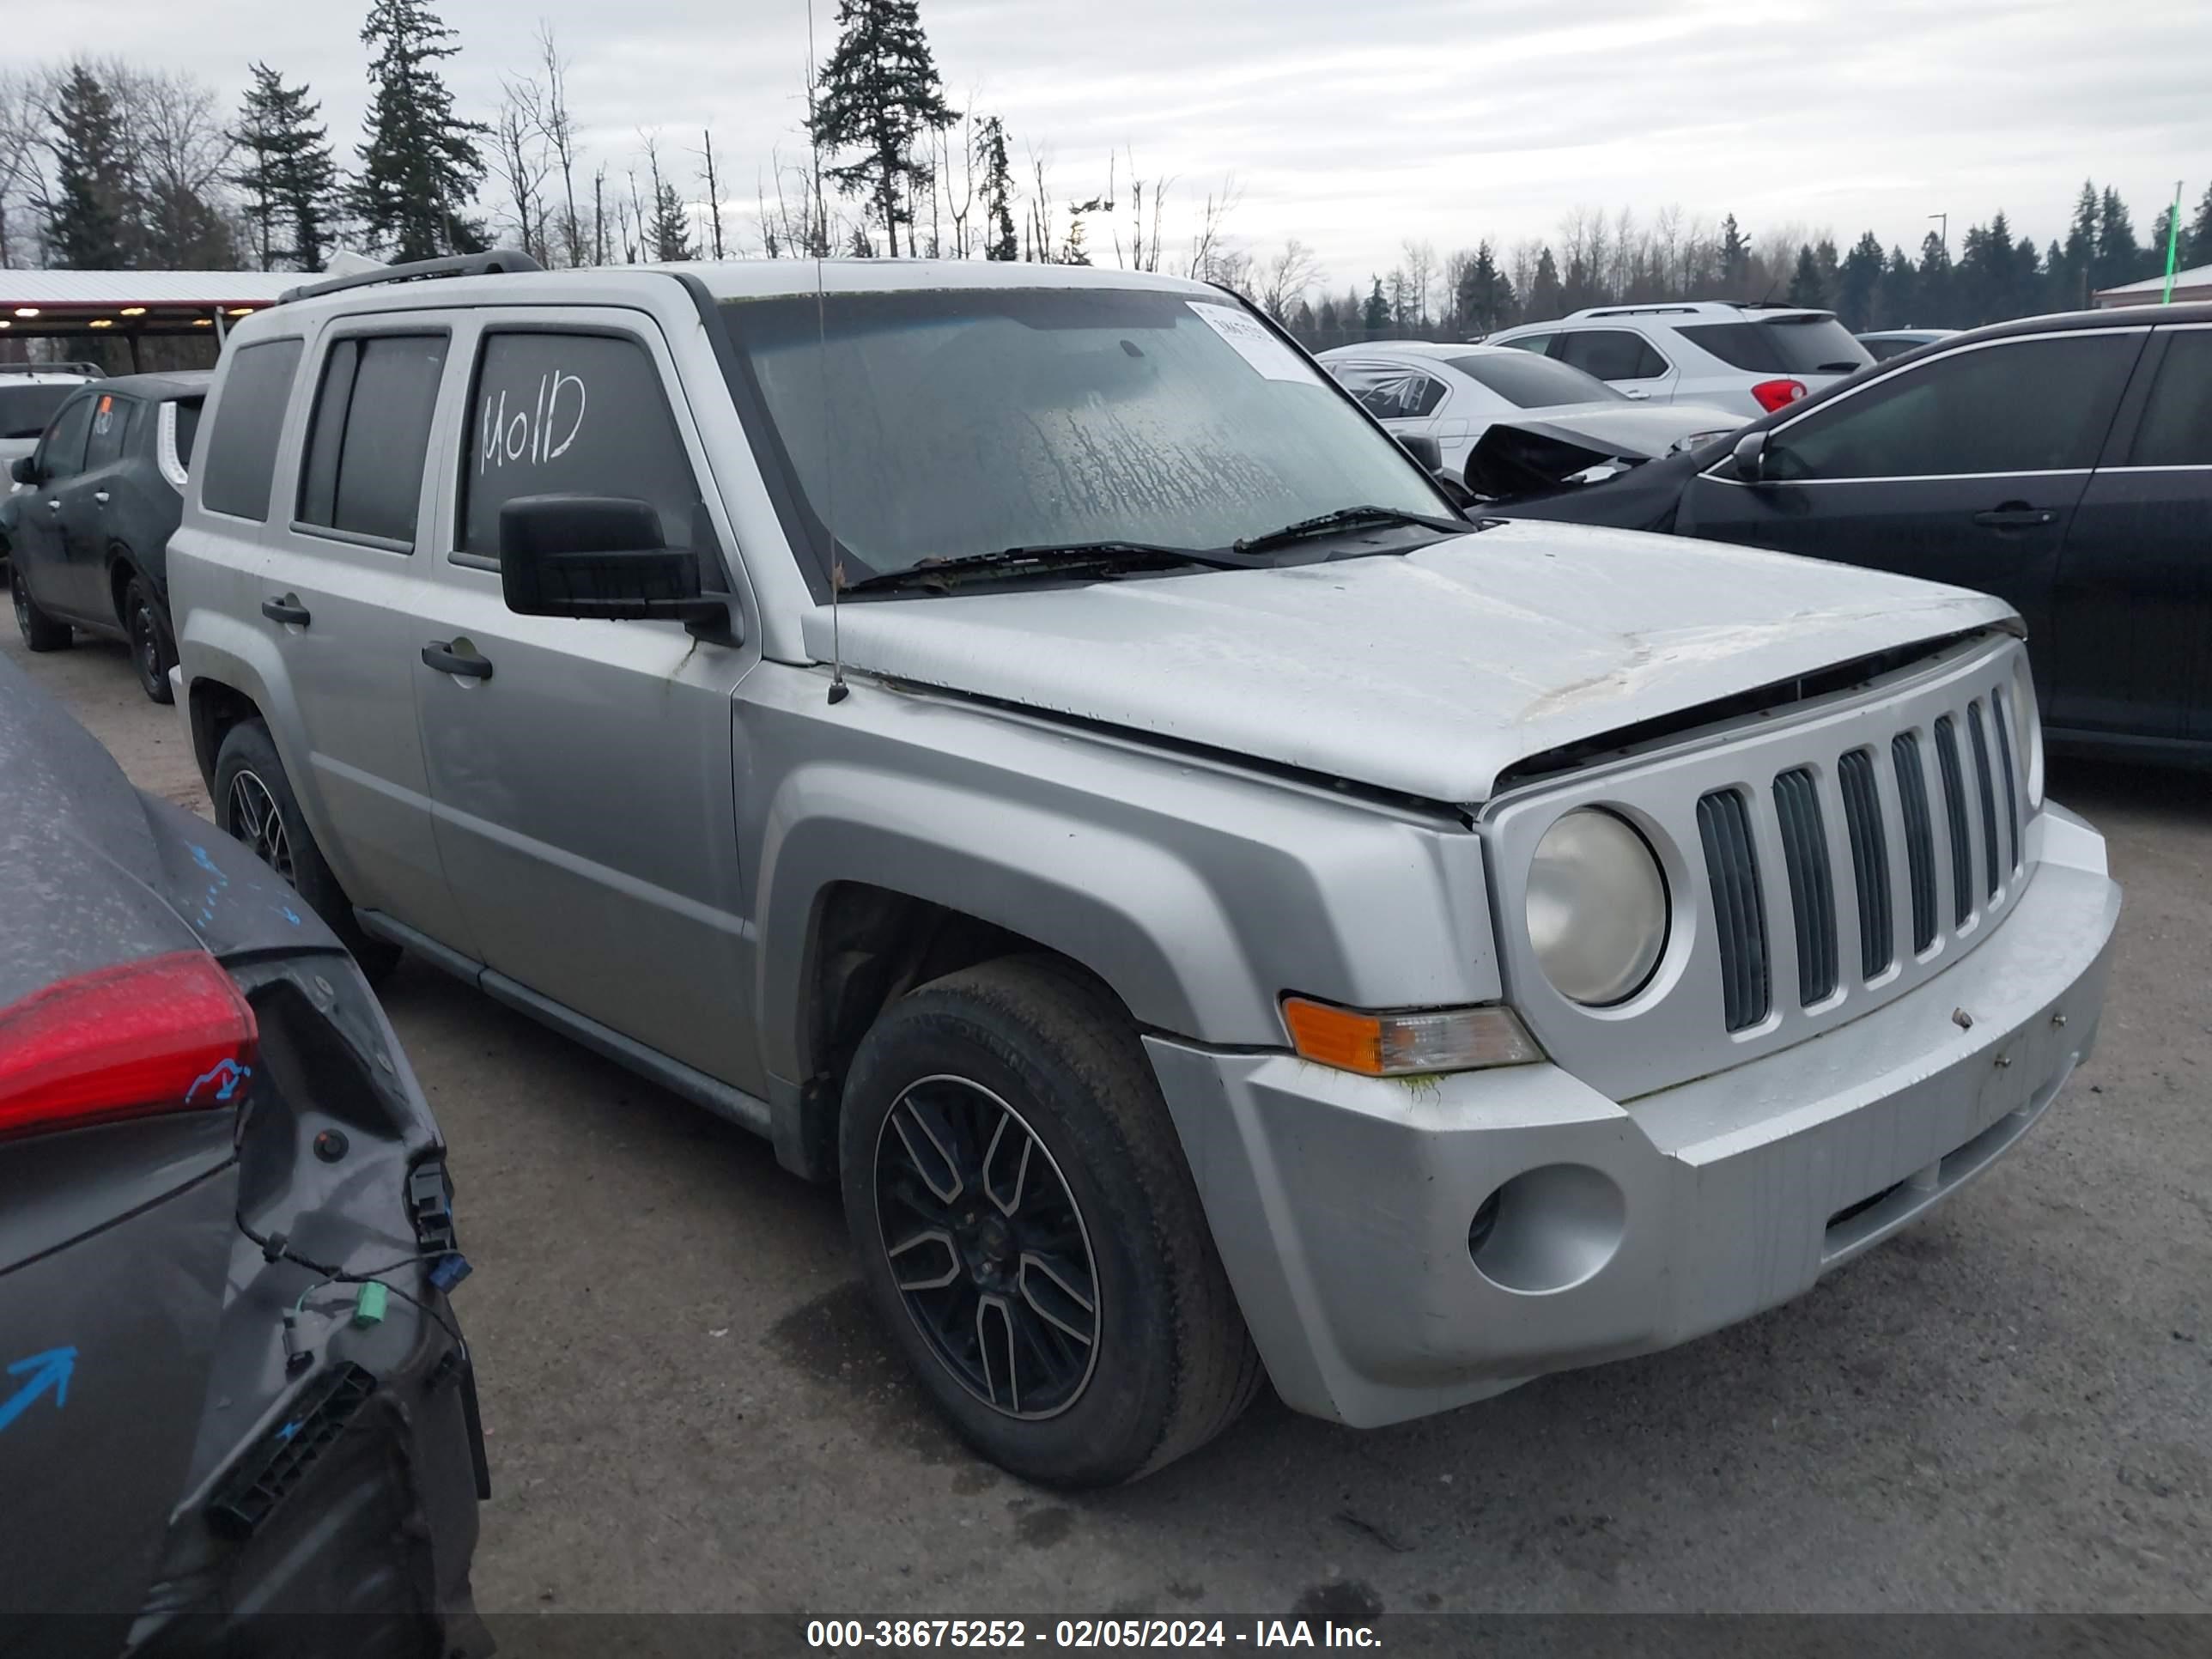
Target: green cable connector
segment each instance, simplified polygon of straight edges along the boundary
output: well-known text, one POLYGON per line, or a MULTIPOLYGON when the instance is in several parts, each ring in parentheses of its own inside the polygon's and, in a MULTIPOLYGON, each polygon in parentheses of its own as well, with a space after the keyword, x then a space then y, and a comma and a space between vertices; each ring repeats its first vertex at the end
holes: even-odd
POLYGON ((388 1298, 388 1290, 380 1283, 371 1281, 360 1285, 351 1322, 356 1328, 366 1328, 380 1323, 385 1317, 388 1298))

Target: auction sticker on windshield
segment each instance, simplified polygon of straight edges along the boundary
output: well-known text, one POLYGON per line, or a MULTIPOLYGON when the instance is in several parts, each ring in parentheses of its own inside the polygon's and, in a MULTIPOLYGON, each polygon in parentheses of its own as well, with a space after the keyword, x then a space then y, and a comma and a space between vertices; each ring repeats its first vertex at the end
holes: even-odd
POLYGON ((1316 376, 1310 367, 1255 317, 1237 307, 1191 300, 1188 307, 1261 374, 1269 379, 1310 382, 1316 376))

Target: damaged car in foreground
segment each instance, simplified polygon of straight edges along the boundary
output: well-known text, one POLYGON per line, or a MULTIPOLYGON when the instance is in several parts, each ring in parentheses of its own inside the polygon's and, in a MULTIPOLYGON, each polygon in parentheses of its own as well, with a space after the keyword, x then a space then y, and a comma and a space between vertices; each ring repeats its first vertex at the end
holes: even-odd
POLYGON ((471 1363, 444 1293, 461 1273, 440 1133, 379 1006, 346 952, 270 869, 196 817, 133 789, 99 744, 8 664, 0 669, 0 1622, 11 1653, 446 1656, 481 1647, 468 1577, 487 1480, 471 1363))
POLYGON ((2021 1140, 2090 1048, 2119 900, 2096 832, 2048 801, 2017 617, 1999 600, 1896 576, 1662 538, 1468 518, 1357 402, 1258 312, 1217 288, 1135 272, 978 262, 784 261, 547 273, 504 254, 335 279, 240 321, 223 362, 171 565, 180 649, 177 700, 217 805, 252 840, 234 786, 277 799, 303 894, 371 944, 402 948, 769 1139, 787 1168, 839 1185, 866 1286, 933 1401, 975 1446, 1025 1477, 1072 1486, 1132 1480, 1204 1444, 1269 1380, 1295 1408, 1364 1426, 1464 1405, 1547 1372, 1664 1347, 1782 1303, 1959 1189, 2021 1140))

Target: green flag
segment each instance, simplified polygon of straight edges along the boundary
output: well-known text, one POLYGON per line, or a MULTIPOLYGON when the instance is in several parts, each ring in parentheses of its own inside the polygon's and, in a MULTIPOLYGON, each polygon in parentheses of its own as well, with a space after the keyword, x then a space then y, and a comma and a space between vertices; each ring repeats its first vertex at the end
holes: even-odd
POLYGON ((2182 193, 2182 181, 2177 181, 2176 191, 2169 220, 2169 238, 2161 304, 2170 304, 2176 273, 2182 193))

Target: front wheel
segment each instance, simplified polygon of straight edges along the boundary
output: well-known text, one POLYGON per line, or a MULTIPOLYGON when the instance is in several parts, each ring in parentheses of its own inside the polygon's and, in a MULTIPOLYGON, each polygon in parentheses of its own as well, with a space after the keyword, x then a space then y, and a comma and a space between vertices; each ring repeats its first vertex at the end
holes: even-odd
POLYGON ((292 885, 350 951, 365 976, 375 984, 388 976, 401 956, 398 947, 366 934, 355 917, 351 902, 328 865, 307 824, 266 726, 258 719, 240 721, 226 734, 218 750, 213 798, 217 827, 240 842, 292 885))
POLYGON ((10 583, 13 607, 17 625, 27 649, 37 653, 61 650, 74 643, 71 626, 47 616, 32 599, 20 561, 11 562, 10 583))
POLYGON ((173 702, 173 695, 167 675, 176 659, 166 611, 153 594, 143 578, 134 576, 127 582, 122 603, 122 615, 134 665, 142 689, 151 701, 165 706, 173 702))
POLYGON ((850 1069, 839 1133, 843 1204, 870 1294, 925 1389, 964 1439, 1005 1468, 1045 1485, 1074 1487, 1113 1485, 1146 1474, 1201 1445, 1232 1422, 1257 1391, 1263 1373, 1216 1251, 1170 1117, 1127 1013, 1100 985, 1048 958, 1006 958, 947 976, 899 999, 869 1030, 850 1069))

